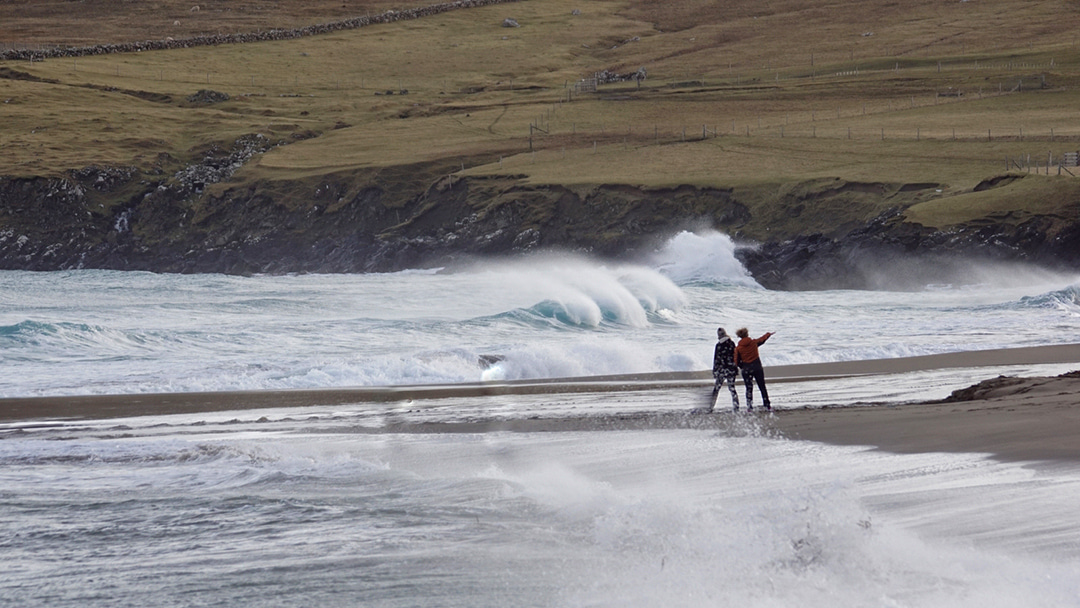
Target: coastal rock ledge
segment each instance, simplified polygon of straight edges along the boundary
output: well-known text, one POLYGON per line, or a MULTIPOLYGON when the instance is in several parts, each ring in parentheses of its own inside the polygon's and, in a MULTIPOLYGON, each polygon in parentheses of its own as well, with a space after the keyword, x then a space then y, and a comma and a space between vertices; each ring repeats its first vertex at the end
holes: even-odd
POLYGON ((714 229, 731 235, 740 245, 736 254, 759 283, 770 289, 902 288, 964 280, 972 263, 1029 263, 1057 270, 1080 270, 1080 187, 1067 190, 1062 214, 1012 212, 931 228, 910 220, 905 210, 927 198, 926 188, 880 185, 857 187, 835 180, 769 196, 729 189, 689 186, 659 189, 604 184, 588 188, 526 185, 514 177, 464 178, 446 174, 447 167, 431 165, 324 175, 307 181, 261 182, 226 188, 230 174, 252 156, 271 146, 255 136, 237 141, 231 149, 211 149, 198 164, 173 171, 91 166, 56 178, 0 177, 0 268, 42 271, 85 268, 187 273, 385 272, 420 267, 452 266, 478 256, 505 256, 550 249, 587 253, 601 258, 631 260, 647 257, 667 237, 681 230, 714 229), (855 208, 887 209, 869 218, 837 211, 855 208))

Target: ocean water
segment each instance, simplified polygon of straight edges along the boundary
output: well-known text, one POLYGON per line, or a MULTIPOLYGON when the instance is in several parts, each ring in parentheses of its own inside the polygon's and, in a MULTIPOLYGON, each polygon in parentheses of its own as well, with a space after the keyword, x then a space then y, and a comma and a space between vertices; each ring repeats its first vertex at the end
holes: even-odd
MULTIPOLYGON (((427 401, 149 416, 127 419, 26 421, 0 424, 0 605, 23 606, 1074 606, 1080 605, 1080 466, 1075 463, 999 463, 981 454, 900 455, 784 439, 748 415, 681 430, 627 430, 615 414, 683 411, 702 397, 695 388, 644 391, 435 399, 427 401), (585 429, 525 433, 481 431, 476 421, 593 415, 601 423, 585 429), (454 422, 458 432, 387 432, 393 422, 454 422)), ((0 389, 2 397, 435 383, 707 369, 717 326, 778 332, 761 350, 765 365, 874 358, 1075 342, 1080 333, 1080 278, 1017 268, 972 268, 970 285, 932 285, 915 292, 771 292, 756 285, 733 257, 733 245, 724 235, 683 233, 663 245, 652 259, 622 266, 556 253, 517 261, 486 262, 452 272, 420 271, 378 275, 185 276, 111 272, 0 273, 0 389)), ((873 378, 781 384, 770 387, 776 407, 932 398, 997 373, 1059 373, 1068 367, 1035 366, 931 371, 873 378)))
POLYGON ((761 351, 766 365, 894 357, 970 350, 1076 342, 1080 332, 1080 276, 1062 276, 1026 268, 973 269, 970 286, 935 285, 917 292, 776 292, 759 288, 734 257, 732 243, 725 235, 682 233, 661 247, 652 260, 618 266, 569 255, 540 255, 523 260, 481 263, 451 273, 433 270, 367 275, 224 276, 82 271, 38 273, 0 271, 0 397, 112 393, 239 390, 442 383, 709 369, 716 327, 748 327, 752 335, 777 332, 761 351))

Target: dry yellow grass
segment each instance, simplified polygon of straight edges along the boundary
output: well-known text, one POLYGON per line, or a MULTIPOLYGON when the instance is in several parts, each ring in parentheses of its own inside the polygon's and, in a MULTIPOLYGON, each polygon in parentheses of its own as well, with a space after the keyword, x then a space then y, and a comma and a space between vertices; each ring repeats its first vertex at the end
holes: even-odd
POLYGON ((249 130, 249 123, 240 116, 213 108, 191 109, 179 114, 172 106, 96 89, 20 81, 2 81, 3 93, 4 126, 0 132, 0 162, 6 175, 51 175, 70 168, 78 168, 92 164, 108 166, 151 166, 159 153, 193 148, 218 139, 224 133, 240 134, 249 130))
POLYGON ((1004 142, 990 146, 972 142, 893 140, 884 141, 814 138, 753 138, 725 136, 704 141, 661 145, 640 145, 630 142, 583 148, 547 149, 504 158, 501 164, 493 163, 465 171, 471 175, 519 175, 525 184, 575 184, 624 183, 647 186, 670 186, 681 184, 720 186, 839 177, 853 181, 895 183, 939 182, 946 191, 970 189, 991 174, 1005 172, 1004 155, 1014 147, 1004 142))

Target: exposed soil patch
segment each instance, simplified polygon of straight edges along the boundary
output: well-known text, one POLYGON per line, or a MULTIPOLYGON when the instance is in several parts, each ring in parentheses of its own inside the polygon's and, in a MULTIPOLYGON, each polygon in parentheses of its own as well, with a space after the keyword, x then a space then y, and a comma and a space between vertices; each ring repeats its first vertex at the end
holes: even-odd
POLYGON ((49 79, 44 79, 28 73, 6 67, 0 67, 0 78, 12 80, 21 80, 35 82, 58 83, 58 81, 49 79))
POLYGON ((1019 176, 1011 175, 1001 175, 984 180, 974 187, 973 191, 978 192, 988 190, 993 188, 1007 185, 1021 178, 1019 176))

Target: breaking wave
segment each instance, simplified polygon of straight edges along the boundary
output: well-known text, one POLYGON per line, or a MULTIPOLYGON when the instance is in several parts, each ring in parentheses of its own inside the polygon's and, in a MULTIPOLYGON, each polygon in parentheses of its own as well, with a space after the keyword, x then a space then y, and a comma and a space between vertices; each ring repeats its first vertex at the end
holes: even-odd
POLYGON ((648 326, 651 315, 668 311, 677 311, 685 305, 686 299, 680 288, 666 276, 650 268, 630 265, 610 266, 585 258, 566 255, 545 255, 485 265, 478 270, 494 288, 507 293, 512 299, 525 304, 499 314, 527 321, 547 320, 578 327, 598 327, 605 323, 637 327, 648 326))
POLYGON ((1020 299, 1021 306, 1029 308, 1041 308, 1052 309, 1073 314, 1080 315, 1080 284, 1075 284, 1065 288, 1034 296, 1026 296, 1020 299))
POLYGON ((728 235, 712 231, 699 234, 693 232, 683 231, 672 238, 653 256, 651 263, 655 268, 679 285, 708 283, 733 284, 751 286, 759 286, 735 255, 736 245, 728 235))

